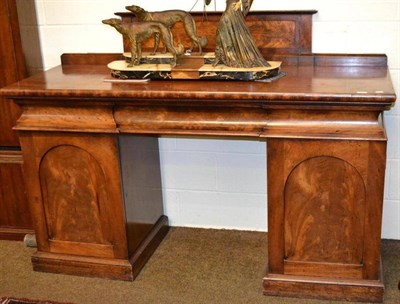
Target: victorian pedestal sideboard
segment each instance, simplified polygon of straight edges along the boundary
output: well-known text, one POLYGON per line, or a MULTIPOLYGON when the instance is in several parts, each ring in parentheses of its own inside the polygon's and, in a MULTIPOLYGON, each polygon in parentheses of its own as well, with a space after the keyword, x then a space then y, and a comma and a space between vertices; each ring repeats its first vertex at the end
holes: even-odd
POLYGON ((391 109, 396 99, 384 55, 343 55, 303 54, 310 50, 310 39, 299 39, 296 20, 284 24, 294 37, 286 40, 298 45, 308 41, 298 54, 284 54, 278 50, 270 57, 281 62, 286 76, 271 82, 193 81, 177 80, 152 81, 148 83, 104 82, 110 73, 105 64, 121 56, 113 54, 66 54, 62 56, 62 65, 2 89, 2 94, 22 107, 22 114, 14 127, 19 133, 24 160, 24 171, 39 249, 32 257, 33 269, 43 271, 126 280, 133 280, 168 231, 168 219, 163 213, 157 136, 162 134, 251 138, 268 142, 267 156, 268 212, 268 269, 263 280, 264 294, 271 295, 382 302, 384 288, 381 269, 380 244, 387 139, 383 121, 383 111, 391 109))
MULTIPOLYGON (((33 229, 22 173, 22 155, 17 134, 12 128, 20 115, 20 111, 16 104, 4 100, 4 97, 0 96, 0 239, 22 240, 26 233, 33 233, 33 229)), ((20 38, 17 11, 15 0, 5 0, 0 2, 0 88, 15 82, 27 76, 20 38)))

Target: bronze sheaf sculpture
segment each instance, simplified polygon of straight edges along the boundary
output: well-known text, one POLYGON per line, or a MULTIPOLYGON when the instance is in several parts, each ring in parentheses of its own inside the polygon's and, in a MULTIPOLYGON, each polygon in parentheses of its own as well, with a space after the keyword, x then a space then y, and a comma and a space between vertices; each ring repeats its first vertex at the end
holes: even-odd
POLYGON ((160 35, 165 47, 167 48, 169 52, 173 54, 174 59, 173 61, 173 65, 176 65, 176 59, 177 55, 182 55, 184 50, 183 45, 179 45, 177 51, 173 44, 172 35, 170 29, 163 24, 159 22, 152 21, 140 22, 135 22, 131 23, 123 24, 121 20, 116 18, 112 18, 101 21, 104 23, 111 26, 115 28, 121 34, 129 39, 131 46, 131 60, 128 67, 132 67, 134 65, 139 65, 142 55, 141 48, 141 44, 146 41, 154 34, 160 35))
MULTIPOLYGON (((135 14, 139 21, 158 21, 162 23, 166 26, 171 29, 177 22, 182 22, 187 35, 191 39, 192 43, 192 49, 196 44, 198 47, 200 55, 202 53, 202 49, 207 43, 207 36, 199 37, 197 35, 196 25, 192 16, 188 12, 181 10, 171 10, 156 12, 149 12, 140 7, 135 5, 129 6, 125 8, 135 14)), ((154 53, 157 50, 159 41, 156 34, 155 38, 154 53)))
POLYGON ((249 12, 252 2, 251 0, 227 0, 225 12, 223 14, 218 25, 216 33, 216 45, 214 66, 218 64, 223 64, 229 67, 251 68, 254 67, 269 67, 270 65, 262 56, 245 22, 244 17, 249 12))

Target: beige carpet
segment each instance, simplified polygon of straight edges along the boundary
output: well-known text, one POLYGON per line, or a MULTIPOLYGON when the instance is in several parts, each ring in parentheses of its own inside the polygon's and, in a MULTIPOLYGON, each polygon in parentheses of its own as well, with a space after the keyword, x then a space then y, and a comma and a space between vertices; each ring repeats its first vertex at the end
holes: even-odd
MULTIPOLYGON (((25 248, 21 242, 0 241, 0 296, 9 296, 25 298, 89 304, 94 303, 150 303, 177 304, 182 303, 197 304, 226 303, 235 304, 291 303, 295 304, 330 303, 342 303, 338 302, 268 297, 262 295, 262 279, 266 266, 267 242, 266 233, 219 230, 173 228, 135 282, 126 282, 33 272, 30 263, 30 255, 35 249, 25 248)), ((400 276, 400 241, 383 241, 382 249, 386 290, 384 303, 400 304, 400 293, 396 287, 400 276)))

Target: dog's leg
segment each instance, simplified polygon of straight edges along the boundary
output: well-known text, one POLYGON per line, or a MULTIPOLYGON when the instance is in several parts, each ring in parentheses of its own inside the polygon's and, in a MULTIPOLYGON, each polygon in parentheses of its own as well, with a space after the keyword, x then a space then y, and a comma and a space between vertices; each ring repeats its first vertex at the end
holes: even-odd
MULTIPOLYGON (((165 41, 163 41, 163 47, 162 54, 166 54, 168 49, 169 52, 168 48, 167 44, 169 44, 165 41)), ((171 41, 172 46, 173 44, 173 38, 172 34, 171 27, 167 27, 168 30, 170 34, 171 39, 170 39, 171 41)))
POLYGON ((134 63, 134 59, 135 53, 133 42, 131 42, 131 57, 130 61, 128 65, 128 67, 132 67, 134 63))
POLYGON ((137 48, 137 43, 136 39, 132 39, 131 42, 131 60, 129 64, 128 63, 128 67, 133 67, 133 65, 136 65, 137 48))
POLYGON ((159 47, 160 39, 160 35, 159 33, 155 33, 154 36, 154 48, 152 53, 151 53, 152 55, 156 54, 157 51, 159 47))
POLYGON ((162 54, 166 54, 167 52, 167 46, 165 42, 163 42, 163 47, 162 54))
POLYGON ((140 65, 141 51, 141 46, 140 44, 136 39, 135 44, 135 50, 136 54, 134 62, 134 65, 140 65))
POLYGON ((192 42, 192 50, 196 44, 197 45, 199 50, 199 53, 202 54, 202 47, 200 42, 197 36, 197 32, 195 22, 191 15, 190 16, 189 14, 185 16, 182 21, 183 21, 184 27, 187 34, 191 40, 192 42))
POLYGON ((142 52, 141 43, 137 43, 137 63, 135 64, 140 65, 142 56, 142 52))
POLYGON ((160 25, 160 29, 162 37, 163 42, 166 49, 173 54, 174 59, 173 57, 172 67, 175 67, 177 63, 176 64, 177 58, 177 51, 174 46, 173 43, 173 36, 171 31, 169 28, 160 25))

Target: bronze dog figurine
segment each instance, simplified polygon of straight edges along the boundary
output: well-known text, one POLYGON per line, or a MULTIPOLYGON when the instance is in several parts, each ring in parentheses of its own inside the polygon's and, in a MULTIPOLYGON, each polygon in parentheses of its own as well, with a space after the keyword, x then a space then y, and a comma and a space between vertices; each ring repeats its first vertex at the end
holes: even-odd
MULTIPOLYGON (((156 12, 149 12, 140 7, 135 5, 129 6, 125 8, 135 14, 139 21, 158 21, 162 23, 170 29, 178 22, 182 22, 187 35, 191 39, 192 43, 192 49, 196 45, 198 46, 200 54, 202 53, 202 48, 207 44, 208 40, 206 36, 200 37, 197 36, 197 32, 195 22, 193 18, 190 14, 185 11, 181 10, 171 10, 156 12)), ((158 40, 156 36, 155 40, 154 53, 158 48, 158 40)))
POLYGON ((174 57, 173 66, 177 65, 176 64, 176 59, 177 55, 183 54, 184 48, 181 44, 178 46, 178 50, 174 47, 173 43, 172 34, 169 28, 164 25, 160 22, 153 21, 143 22, 122 23, 121 19, 114 18, 102 20, 102 23, 109 25, 113 27, 130 41, 131 47, 131 61, 128 66, 129 67, 140 64, 140 60, 142 56, 141 44, 146 41, 154 34, 160 35, 166 49, 173 54, 174 57))

